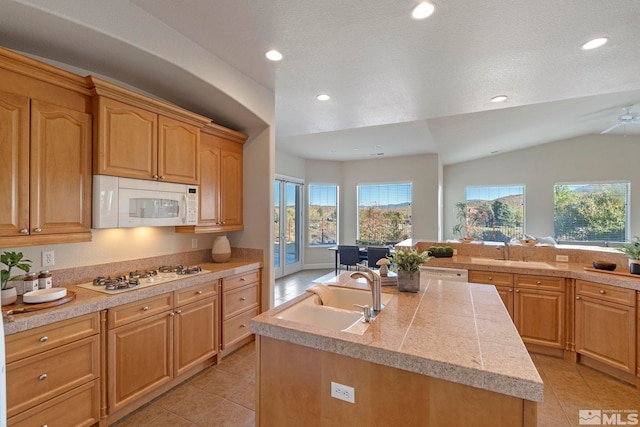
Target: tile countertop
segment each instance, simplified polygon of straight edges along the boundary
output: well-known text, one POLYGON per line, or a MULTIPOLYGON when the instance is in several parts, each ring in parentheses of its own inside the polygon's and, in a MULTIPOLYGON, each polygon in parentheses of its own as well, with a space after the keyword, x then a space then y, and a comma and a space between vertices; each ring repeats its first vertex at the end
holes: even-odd
MULTIPOLYGON (((392 287, 384 287, 382 291, 396 294, 362 336, 280 319, 275 316, 280 312, 312 295, 305 293, 282 305, 259 315, 251 320, 251 331, 259 335, 417 373, 537 402, 543 401, 544 388, 543 383, 528 353, 495 288, 491 286, 435 280, 422 281, 419 293, 403 293, 392 287)), ((366 281, 349 279, 349 273, 343 273, 335 285, 366 288, 366 281)))
MULTIPOLYGON (((517 262, 517 265, 500 265, 500 260, 489 259, 483 260, 483 258, 464 256, 454 256, 450 258, 433 258, 424 265, 430 267, 457 268, 461 269, 503 272, 560 277, 578 279, 640 291, 640 275, 622 275, 604 271, 598 272, 585 270, 585 267, 592 267, 587 264, 577 263, 545 262, 547 268, 541 268, 535 265, 541 262, 532 260, 530 266, 525 262, 517 262)), ((623 271, 628 271, 625 264, 622 269, 619 264, 615 272, 625 274, 623 271)))
MULTIPOLYGON (((68 286, 67 289, 73 291, 76 295, 75 299, 68 303, 51 308, 32 312, 14 314, 4 319, 4 333, 8 335, 86 314, 103 310, 116 306, 140 300, 146 298, 196 285, 231 275, 247 272, 262 267, 262 262, 233 259, 226 263, 204 263, 199 265, 208 272, 195 275, 188 275, 181 279, 146 287, 141 289, 124 292, 113 295, 81 288, 77 286, 68 286)), ((3 317, 8 309, 2 306, 3 317)))

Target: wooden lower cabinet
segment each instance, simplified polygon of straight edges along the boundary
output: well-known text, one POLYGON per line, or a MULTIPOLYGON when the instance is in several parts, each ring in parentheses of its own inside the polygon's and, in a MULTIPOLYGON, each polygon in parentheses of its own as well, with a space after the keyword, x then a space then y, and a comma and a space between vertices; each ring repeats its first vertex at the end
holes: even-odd
POLYGON ((93 313, 7 336, 6 340, 7 366, 7 406, 8 426, 90 426, 100 421, 100 361, 101 347, 99 313, 93 313))
POLYGON ((521 288, 515 288, 514 293, 514 322, 522 339, 525 344, 532 344, 561 349, 564 349, 564 292, 559 292, 521 288))
POLYGON ((170 310, 163 313, 116 328, 108 330, 108 403, 109 413, 119 410, 171 379, 173 375, 173 314, 170 310))
POLYGON ((221 307, 222 329, 221 349, 226 353, 232 351, 253 339, 253 335, 250 330, 250 322, 251 318, 259 314, 260 300, 260 292, 261 270, 257 269, 246 273, 239 274, 222 279, 222 294, 221 307))
POLYGON ((107 389, 109 422, 114 421, 134 410, 169 388, 173 387, 200 370, 215 363, 219 346, 218 281, 213 281, 112 308, 108 312, 107 363, 107 389))
POLYGON ((637 334, 636 327, 637 323, 635 301, 636 297, 635 291, 608 286, 585 281, 576 280, 575 321, 575 331, 576 351, 579 356, 579 360, 588 363, 592 360, 626 373, 636 375, 636 346, 637 334))
POLYGON ((523 341, 531 351, 537 351, 555 355, 562 356, 565 346, 565 278, 533 275, 486 271, 469 271, 469 282, 484 284, 490 284, 495 286, 523 341))

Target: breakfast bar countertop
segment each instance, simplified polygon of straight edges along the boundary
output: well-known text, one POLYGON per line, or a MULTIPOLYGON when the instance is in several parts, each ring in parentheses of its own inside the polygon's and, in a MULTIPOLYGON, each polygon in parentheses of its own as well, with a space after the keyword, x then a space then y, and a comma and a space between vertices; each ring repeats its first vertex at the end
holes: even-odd
MULTIPOLYGON (((278 313, 312 295, 308 292, 251 320, 251 331, 259 335, 354 358, 532 401, 539 402, 543 400, 544 388, 543 383, 528 353, 495 288, 491 286, 431 279, 422 281, 419 293, 398 292, 395 287, 384 287, 383 292, 395 293, 394 297, 371 324, 362 336, 277 318, 278 313)), ((344 272, 332 285, 366 288, 366 282, 361 279, 353 280, 344 272)))

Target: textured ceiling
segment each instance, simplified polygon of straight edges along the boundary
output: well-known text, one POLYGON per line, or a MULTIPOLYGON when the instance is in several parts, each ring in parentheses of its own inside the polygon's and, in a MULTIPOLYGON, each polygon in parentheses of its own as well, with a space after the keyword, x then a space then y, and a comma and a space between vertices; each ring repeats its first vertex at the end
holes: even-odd
MULTIPOLYGON (((231 0, 118 0, 110 3, 101 23, 107 29, 119 16, 144 15, 135 28, 146 37, 162 39, 160 32, 179 34, 275 93, 277 148, 305 158, 341 160, 426 153, 439 153, 445 165, 581 135, 600 132, 614 123, 623 106, 640 103, 640 49, 636 49, 640 34, 640 0, 498 0, 479 2, 464 0, 438 0, 435 15, 423 21, 410 20, 409 11, 416 1, 381 0, 265 1, 231 0), (611 42, 596 51, 581 51, 580 44, 596 36, 608 36, 611 42), (277 47, 286 57, 276 64, 263 59, 265 50, 277 47), (510 96, 504 104, 491 104, 488 99, 501 93, 510 96), (332 95, 331 101, 319 102, 314 97, 321 92, 332 95)), ((0 41, 40 55, 58 59, 78 66, 101 66, 121 80, 147 89, 141 69, 127 71, 125 58, 114 63, 90 58, 88 42, 97 40, 92 53, 99 57, 117 45, 103 35, 85 36, 92 32, 74 10, 90 8, 101 14, 106 6, 98 0, 0 1, 26 19, 0 16, 0 41), (74 21, 67 33, 64 26, 50 26, 56 36, 48 41, 37 30, 53 20, 74 21), (84 64, 74 64, 74 56, 87 59, 84 64)), ((224 96, 210 88, 205 91, 222 99, 217 108, 207 104, 197 83, 185 84, 181 94, 167 86, 167 80, 180 83, 179 64, 163 64, 151 61, 152 92, 214 117, 221 117, 226 125, 244 128, 257 125, 248 114, 232 118, 243 111, 224 111, 224 96)), ((614 133, 640 134, 640 124, 617 128, 614 133)), ((176 58, 185 59, 176 49, 176 58)))

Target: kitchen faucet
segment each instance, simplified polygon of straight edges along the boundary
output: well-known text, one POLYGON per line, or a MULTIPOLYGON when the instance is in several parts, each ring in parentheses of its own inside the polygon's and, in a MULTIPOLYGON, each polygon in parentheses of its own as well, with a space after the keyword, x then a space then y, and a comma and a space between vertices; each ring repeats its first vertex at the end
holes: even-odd
POLYGON ((356 271, 349 276, 352 278, 365 278, 369 285, 372 293, 372 297, 373 305, 371 311, 373 316, 377 315, 382 309, 383 307, 381 303, 381 279, 379 275, 375 272, 369 268, 361 264, 356 264, 356 266, 361 268, 366 271, 356 271))
MULTIPOLYGON (((510 245, 509 242, 504 242, 503 257, 504 261, 509 260, 509 249, 510 245)), ((495 249, 499 250, 500 248, 498 247, 495 249)))

